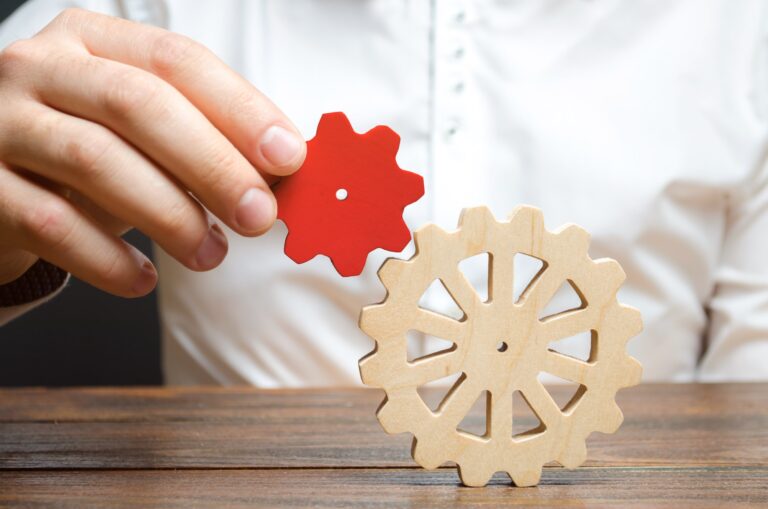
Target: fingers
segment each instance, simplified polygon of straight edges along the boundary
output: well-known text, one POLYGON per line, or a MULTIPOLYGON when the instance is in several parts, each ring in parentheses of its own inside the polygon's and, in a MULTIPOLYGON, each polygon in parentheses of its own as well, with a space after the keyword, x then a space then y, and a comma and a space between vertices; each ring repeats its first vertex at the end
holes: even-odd
POLYGON ((201 271, 217 265, 226 252, 226 240, 220 228, 209 221, 203 205, 234 230, 245 235, 258 235, 270 228, 276 217, 276 204, 267 182, 297 170, 306 155, 306 144, 294 126, 275 105, 206 49, 186 38, 158 29, 78 10, 67 10, 39 35, 0 51, 0 98, 6 106, 0 128, 0 160, 34 172, 28 176, 0 164, 0 246, 37 254, 108 292, 129 296, 147 293, 155 283, 156 275, 150 261, 115 235, 129 225, 137 226, 188 267, 201 271), (49 182, 56 182, 74 191, 66 198, 49 182), (19 113, 26 102, 38 109, 26 111, 26 123, 19 113))
POLYGON ((6 284, 15 280, 22 276, 38 259, 34 254, 17 248, 3 247, 0 250, 0 285, 6 284))
POLYGON ((154 287, 157 280, 157 274, 151 262, 136 249, 110 233, 78 211, 74 206, 56 194, 35 185, 8 169, 0 168, 0 242, 34 253, 69 272, 92 285, 115 295, 126 297, 146 296, 154 287))
POLYGON ((131 65, 156 75, 175 87, 220 130, 255 167, 268 174, 287 175, 299 168, 306 154, 306 145, 298 130, 274 104, 247 81, 225 64, 206 48, 188 38, 157 28, 78 10, 67 10, 47 29, 55 31, 63 28, 77 35, 90 54, 131 65))
MULTIPOLYGON (((268 184, 226 137, 211 124, 206 117, 172 86, 155 76, 125 64, 76 53, 52 55, 31 72, 37 73, 35 89, 41 101, 55 108, 109 127, 170 173, 188 189, 213 213, 233 229, 244 235, 258 235, 270 228, 276 217, 276 205, 268 184)), ((108 152, 118 144, 107 148, 99 157, 109 157, 108 152)))
POLYGON ((136 227, 154 240, 172 256, 193 270, 208 270, 218 265, 227 253, 227 241, 222 231, 215 223, 210 223, 203 207, 153 163, 108 129, 83 119, 70 116, 38 104, 30 104, 17 113, 20 118, 13 124, 24 133, 0 145, 0 156, 15 166, 22 167, 48 179, 58 182, 76 191, 75 195, 89 197, 81 203, 91 217, 111 233, 118 233, 127 225, 136 227))

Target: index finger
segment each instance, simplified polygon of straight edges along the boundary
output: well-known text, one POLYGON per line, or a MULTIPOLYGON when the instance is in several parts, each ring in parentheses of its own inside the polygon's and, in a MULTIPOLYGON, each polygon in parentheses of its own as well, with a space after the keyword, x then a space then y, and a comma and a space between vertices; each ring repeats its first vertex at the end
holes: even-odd
POLYGON ((279 108, 244 78, 228 66, 204 46, 187 37, 156 27, 77 9, 66 9, 46 30, 66 29, 67 33, 74 33, 91 54, 130 65, 154 74, 170 84, 179 91, 210 120, 257 169, 268 174, 281 176, 292 173, 300 167, 306 154, 306 144, 298 130, 279 108))

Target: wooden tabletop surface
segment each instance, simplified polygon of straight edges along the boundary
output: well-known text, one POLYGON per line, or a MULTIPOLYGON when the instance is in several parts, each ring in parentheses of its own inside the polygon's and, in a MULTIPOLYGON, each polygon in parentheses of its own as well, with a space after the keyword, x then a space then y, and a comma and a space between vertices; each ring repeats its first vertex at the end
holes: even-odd
POLYGON ((574 471, 547 465, 538 488, 515 488, 506 476, 498 473, 486 488, 461 487, 454 467, 447 466, 434 471, 422 470, 410 457, 410 435, 385 435, 374 415, 383 393, 364 389, 267 390, 239 388, 181 389, 0 389, 0 507, 281 507, 432 507, 509 505, 593 507, 768 507, 768 384, 645 385, 622 391, 617 398, 626 420, 615 435, 593 434, 588 441, 589 461, 574 471))

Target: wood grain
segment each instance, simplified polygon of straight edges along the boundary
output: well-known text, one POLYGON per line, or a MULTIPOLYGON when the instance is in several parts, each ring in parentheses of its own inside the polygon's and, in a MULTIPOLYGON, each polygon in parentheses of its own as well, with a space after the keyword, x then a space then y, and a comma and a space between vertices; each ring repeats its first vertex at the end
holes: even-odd
POLYGON ((385 390, 386 396, 376 415, 388 433, 412 432, 412 458, 425 468, 433 469, 450 460, 457 464, 462 482, 468 486, 484 486, 496 472, 506 471, 518 487, 538 484, 544 464, 553 460, 571 469, 587 461, 586 438, 593 432, 615 433, 623 419, 614 399, 617 390, 639 384, 642 370, 638 361, 627 354, 626 342, 643 329, 639 310, 620 304, 615 296, 626 276, 616 260, 588 258, 589 233, 573 223, 551 232, 546 229, 541 209, 521 204, 503 221, 497 221, 488 207, 463 208, 456 231, 446 231, 431 223, 414 232, 416 252, 409 260, 389 258, 377 273, 387 292, 384 302, 363 308, 358 325, 376 344, 375 349, 358 363, 364 384, 385 390), (418 307, 419 298, 434 283, 439 281, 464 315, 460 320, 418 307), (449 341, 452 346, 406 363, 410 330, 449 341), (551 342, 586 332, 591 333, 591 349, 588 359, 578 359, 548 348, 551 342), (417 388, 452 374, 459 377, 434 412, 425 406, 417 388), (487 300, 483 299, 459 269, 460 263, 486 254, 487 300), (562 406, 555 401, 537 378, 545 372, 578 386, 573 398, 562 406), (543 265, 517 299, 513 296, 518 275, 513 262, 519 254, 537 259, 543 265), (543 311, 562 285, 569 285, 579 298, 579 306, 542 317, 543 311), (486 407, 485 424, 471 432, 459 425, 477 403, 486 407), (520 427, 513 408, 521 405, 529 406, 540 422, 532 426, 520 427))
MULTIPOLYGON (((373 416, 382 396, 380 391, 361 389, 332 390, 178 389, 0 390, 0 468, 146 468, 411 467, 409 434, 387 436, 373 416)), ((588 466, 768 465, 768 389, 762 384, 684 385, 644 385, 619 392, 618 400, 626 420, 616 435, 593 434, 588 441, 588 466)))
POLYGON ((618 393, 626 422, 615 435, 594 435, 589 441, 589 465, 573 470, 546 467, 538 488, 511 488, 506 477, 497 474, 487 488, 461 488, 455 469, 446 467, 430 473, 415 466, 409 455, 409 435, 388 436, 380 429, 374 414, 382 393, 365 389, 301 390, 213 389, 0 389, 0 507, 257 507, 404 506, 515 505, 633 507, 768 507, 768 384, 682 385, 643 385, 618 393))
POLYGON ((244 507, 405 507, 426 508, 522 506, 569 507, 613 507, 634 508, 657 507, 735 508, 768 506, 768 498, 765 487, 768 482, 768 467, 704 467, 631 469, 583 467, 575 470, 545 469, 539 486, 530 488, 511 487, 508 476, 497 474, 485 488, 463 488, 454 469, 443 469, 431 472, 418 469, 355 469, 297 470, 63 471, 48 472, 34 471, 0 472, 0 507, 21 506, 26 508, 49 507, 81 509, 111 507, 150 507, 186 508, 195 507, 234 508, 244 507))

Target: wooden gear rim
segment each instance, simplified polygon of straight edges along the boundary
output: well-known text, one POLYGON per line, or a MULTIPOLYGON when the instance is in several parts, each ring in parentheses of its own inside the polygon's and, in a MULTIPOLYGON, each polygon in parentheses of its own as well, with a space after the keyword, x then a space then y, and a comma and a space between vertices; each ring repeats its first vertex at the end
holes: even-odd
POLYGON ((618 303, 616 295, 626 276, 617 262, 609 259, 592 260, 588 255, 589 233, 575 225, 566 225, 555 232, 547 232, 540 209, 522 205, 514 210, 506 222, 497 222, 487 207, 463 209, 457 230, 450 233, 430 224, 415 232, 416 253, 409 261, 389 258, 378 272, 388 294, 382 303, 364 308, 360 316, 360 328, 377 342, 375 349, 360 361, 361 378, 366 385, 384 389, 386 397, 376 414, 387 433, 411 432, 414 436, 412 451, 415 462, 431 470, 450 460, 456 462, 463 484, 483 487, 496 471, 506 471, 518 487, 538 484, 544 463, 555 461, 570 469, 586 461, 585 440, 592 431, 613 433, 624 418, 614 399, 617 390, 640 383, 641 365, 626 353, 626 342, 643 328, 638 310, 618 303), (466 315, 460 321, 418 307, 419 298, 433 281, 439 278, 466 315), (512 394, 519 389, 546 429, 517 439, 512 438, 512 394), (407 332, 412 329, 455 342, 453 348, 407 363, 407 332), (484 303, 457 267, 461 260, 483 253, 489 253, 488 300, 484 303), (561 410, 536 376, 543 370, 587 388, 570 405, 561 410), (593 355, 587 362, 546 349, 550 341, 593 330, 593 355), (456 430, 458 424, 484 389, 491 394, 487 411, 488 432, 483 438, 456 430), (564 281, 570 281, 585 302, 585 306, 539 320, 539 313, 564 281), (519 252, 542 260, 544 265, 517 301, 513 302, 513 256, 519 252), (433 413, 418 394, 418 386, 454 373, 464 374, 433 413), (513 338, 512 347, 502 355, 494 348, 500 338, 513 338))

